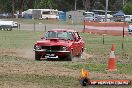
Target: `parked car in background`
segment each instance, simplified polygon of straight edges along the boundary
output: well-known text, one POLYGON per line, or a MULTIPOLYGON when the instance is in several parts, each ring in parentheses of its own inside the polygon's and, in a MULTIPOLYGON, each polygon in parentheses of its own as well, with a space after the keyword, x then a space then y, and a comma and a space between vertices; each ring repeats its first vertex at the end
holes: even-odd
POLYGON ((12 18, 13 16, 13 14, 11 13, 0 13, 0 18, 12 18))
POLYGON ((52 59, 64 59, 70 61, 71 61, 74 56, 76 56, 80 57, 85 48, 85 45, 83 39, 82 39, 77 31, 64 29, 53 29, 49 31, 45 34, 45 36, 41 38, 42 40, 36 42, 34 46, 35 56, 35 60, 40 60, 41 58, 52 59))
POLYGON ((14 28, 18 28, 18 23, 14 21, 1 20, 0 21, 0 30, 4 30, 11 31, 13 27, 14 28))
POLYGON ((132 24, 128 26, 128 33, 131 34, 132 34, 132 24))

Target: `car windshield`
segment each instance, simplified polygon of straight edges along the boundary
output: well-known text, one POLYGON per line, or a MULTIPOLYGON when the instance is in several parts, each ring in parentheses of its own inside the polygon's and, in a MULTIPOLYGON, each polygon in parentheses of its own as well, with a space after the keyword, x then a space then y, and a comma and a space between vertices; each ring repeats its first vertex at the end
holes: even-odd
POLYGON ((46 39, 57 38, 62 39, 73 40, 72 32, 61 32, 63 31, 60 32, 51 31, 47 32, 47 34, 45 36, 46 39))

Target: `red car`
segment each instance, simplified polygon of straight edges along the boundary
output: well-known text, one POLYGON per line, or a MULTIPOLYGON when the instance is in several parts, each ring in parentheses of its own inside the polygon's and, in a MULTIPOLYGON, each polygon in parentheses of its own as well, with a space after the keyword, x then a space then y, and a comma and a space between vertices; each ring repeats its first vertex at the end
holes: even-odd
POLYGON ((74 56, 79 56, 77 57, 81 56, 81 55, 85 48, 83 39, 80 37, 79 33, 73 30, 65 29, 55 29, 48 31, 45 35, 45 36, 40 39, 42 39, 41 41, 37 41, 35 45, 34 46, 35 56, 35 60, 40 60, 41 58, 52 59, 65 59, 69 61, 71 61, 74 56))

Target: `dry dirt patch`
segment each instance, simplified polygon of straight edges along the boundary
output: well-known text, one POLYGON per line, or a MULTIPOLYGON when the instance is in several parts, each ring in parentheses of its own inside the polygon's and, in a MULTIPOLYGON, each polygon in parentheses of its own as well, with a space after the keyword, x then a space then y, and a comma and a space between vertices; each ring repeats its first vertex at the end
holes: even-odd
POLYGON ((34 54, 33 49, 1 49, 0 51, 0 55, 4 55, 13 56, 25 58, 33 59, 34 58, 34 54))
MULTIPOLYGON (((29 59, 33 59, 34 61, 34 53, 33 49, 1 49, 0 51, 0 55, 4 55, 13 56, 25 58, 29 59)), ((73 62, 74 60, 75 62, 78 61, 85 61, 91 58, 92 57, 94 56, 89 54, 85 52, 84 52, 81 57, 82 58, 76 58, 78 57, 73 58, 73 62)))
MULTIPOLYGON (((81 70, 75 70, 67 68, 54 66, 53 65, 41 64, 40 65, 36 64, 10 64, 6 63, 8 64, 0 64, 0 74, 20 74, 18 75, 23 74, 39 75, 46 76, 68 76, 72 77, 77 78, 77 79, 81 77, 81 70)), ((95 79, 103 79, 101 78, 106 79, 132 79, 132 76, 131 75, 121 74, 115 74, 110 72, 108 73, 94 72, 90 72, 90 78, 95 79)))
MULTIPOLYGON (((21 63, 23 62, 15 63, 0 63, 0 74, 6 74, 4 73, 13 74, 32 74, 48 76, 68 76, 76 78, 79 78, 81 75, 81 69, 79 70, 75 70, 68 68, 56 66, 57 65, 51 63, 60 63, 64 64, 67 62, 61 63, 63 62, 56 62, 52 61, 54 62, 49 61, 45 61, 39 62, 35 61, 31 63, 21 63), (52 64, 49 64, 50 63, 52 64)), ((4 50, 0 50, 0 55, 5 55, 21 57, 30 59, 34 60, 34 51, 33 53, 32 49, 2 49, 4 50)), ((106 78, 110 79, 113 78, 111 79, 117 78, 117 79, 121 78, 128 79, 132 79, 132 76, 131 75, 121 74, 106 73, 92 72, 90 74, 90 78, 106 78)), ((93 58, 93 55, 90 55, 85 52, 84 52, 82 56, 79 60, 78 62, 83 62, 89 59, 91 59, 92 56, 93 58)), ((73 62, 76 62, 77 58, 74 58, 73 62)), ((73 63, 68 63, 71 64, 75 64, 73 63)))
MULTIPOLYGON (((56 62, 46 61, 35 61, 30 63, 26 62, 27 63, 20 61, 17 62, 11 63, 0 63, 0 72, 1 74, 5 73, 12 74, 30 74, 43 75, 47 76, 46 75, 52 76, 50 75, 63 76, 69 76, 76 77, 79 75, 77 74, 75 73, 80 73, 78 71, 62 67, 53 66, 55 65, 51 63, 58 63, 55 61, 56 62)), ((0 50, 0 55, 5 55, 19 57, 26 58, 30 60, 34 60, 34 53, 32 49, 2 49, 4 50, 0 50)))
POLYGON ((0 67, 0 73, 3 74, 7 73, 8 74, 30 74, 37 75, 52 76, 68 76, 75 77, 75 78, 79 76, 80 72, 78 70, 74 70, 62 67, 59 67, 55 66, 42 63, 38 64, 19 64, 21 63, 16 64, 12 63, 14 64, 8 63, 6 63, 2 64, 1 62, 0 67))

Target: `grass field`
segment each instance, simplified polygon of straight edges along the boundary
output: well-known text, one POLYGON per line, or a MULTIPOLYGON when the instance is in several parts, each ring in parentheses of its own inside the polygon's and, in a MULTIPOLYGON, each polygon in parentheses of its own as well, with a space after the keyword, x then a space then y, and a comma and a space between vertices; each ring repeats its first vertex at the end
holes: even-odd
MULTIPOLYGON (((132 37, 128 36, 125 36, 124 43, 124 48, 122 51, 122 37, 120 36, 110 36, 106 35, 104 38, 104 45, 103 43, 103 39, 101 35, 96 35, 85 33, 80 33, 86 43, 86 49, 84 57, 80 60, 76 60, 76 57, 73 62, 65 61, 35 61, 34 59, 34 55, 35 54, 31 53, 33 48, 34 43, 41 38, 44 34, 43 32, 37 31, 36 32, 30 31, 24 31, 20 30, 14 31, 15 30, 11 31, 0 31, 0 87, 3 88, 81 88, 81 86, 78 80, 80 78, 81 74, 81 68, 84 67, 84 68, 89 70, 90 74, 90 78, 95 79, 132 79, 132 56, 131 51, 132 53, 132 47, 131 45, 132 41, 132 37), (114 43, 116 47, 115 51, 116 59, 117 71, 113 72, 109 72, 105 69, 107 69, 107 63, 109 58, 109 54, 111 49, 111 44, 112 44, 114 43)), ((99 86, 95 86, 95 88, 115 88, 115 86, 99 86)), ((118 88, 131 88, 132 86, 116 86, 118 88)), ((94 87, 89 87, 92 88, 94 87)))
POLYGON ((18 21, 16 22, 20 23, 33 24, 34 23, 39 24, 37 23, 48 24, 53 24, 66 25, 74 25, 72 24, 77 25, 82 25, 82 21, 74 20, 65 20, 67 21, 59 20, 46 20, 42 19, 44 20, 38 19, 27 19, 19 18, 21 19, 12 18, 14 19, 10 18, 12 19, 9 18, 8 20, 18 21))

